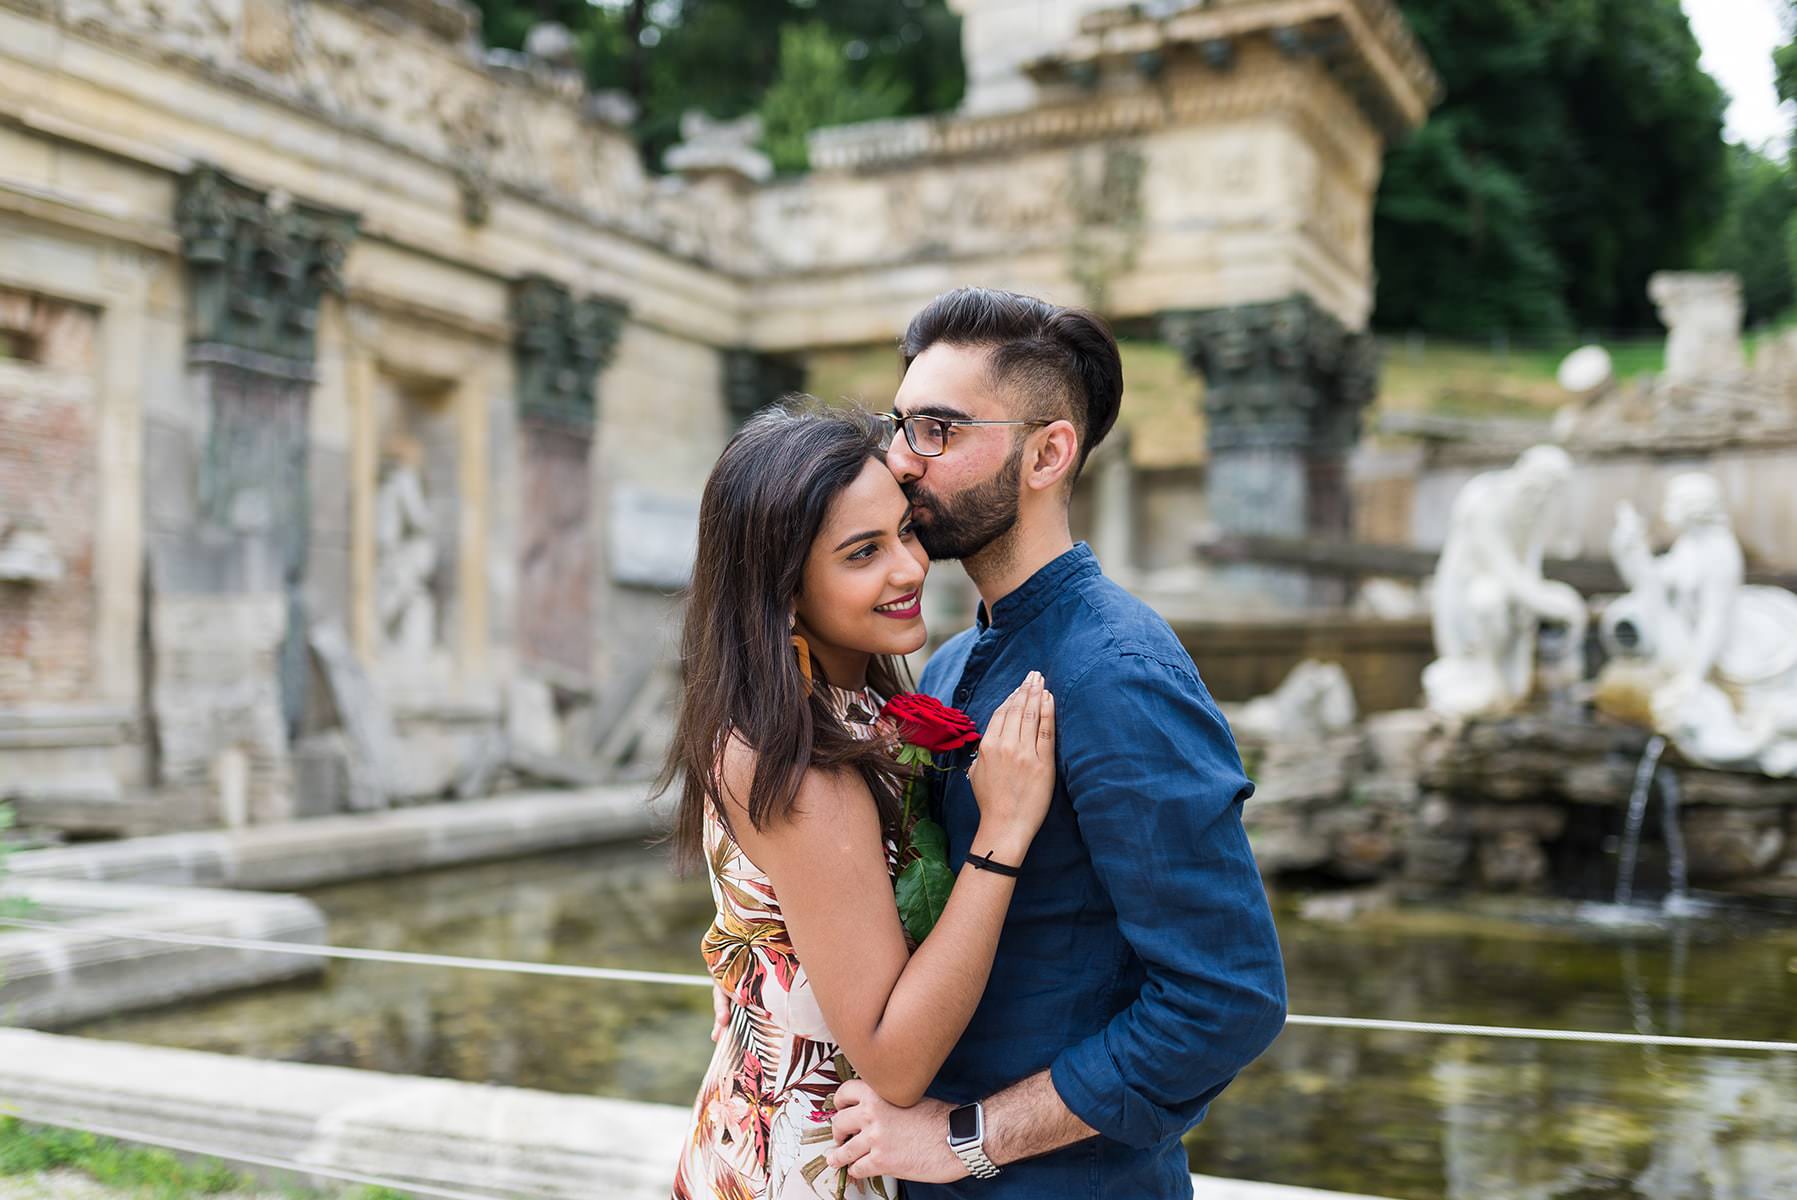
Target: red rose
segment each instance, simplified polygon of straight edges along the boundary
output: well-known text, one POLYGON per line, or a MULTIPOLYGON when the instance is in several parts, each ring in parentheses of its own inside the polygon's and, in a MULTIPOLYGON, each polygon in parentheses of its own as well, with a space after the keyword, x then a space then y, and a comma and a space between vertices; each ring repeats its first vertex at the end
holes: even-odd
POLYGON ((960 710, 943 705, 932 697, 918 693, 902 693, 891 698, 879 714, 894 721, 899 726, 903 739, 932 752, 946 752, 979 742, 979 734, 971 718, 960 710))

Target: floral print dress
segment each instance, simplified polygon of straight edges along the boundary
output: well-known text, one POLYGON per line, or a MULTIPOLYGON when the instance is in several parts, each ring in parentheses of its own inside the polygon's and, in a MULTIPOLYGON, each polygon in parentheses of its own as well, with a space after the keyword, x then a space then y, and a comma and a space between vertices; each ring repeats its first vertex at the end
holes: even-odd
MULTIPOLYGON (((673 1200, 898 1200, 898 1181, 883 1176, 860 1181, 826 1165, 825 1156, 833 1147, 829 1110, 834 1092, 852 1074, 824 1019, 793 948, 771 881, 743 852, 714 811, 706 809, 703 841, 717 916, 700 944, 709 972, 730 1000, 731 1014, 695 1103, 693 1121, 674 1183, 673 1200)), ((871 689, 855 693, 831 687, 829 697, 848 728, 864 738, 885 735, 876 718, 883 702, 871 689)), ((887 841, 888 869, 896 872, 896 845, 887 841)))

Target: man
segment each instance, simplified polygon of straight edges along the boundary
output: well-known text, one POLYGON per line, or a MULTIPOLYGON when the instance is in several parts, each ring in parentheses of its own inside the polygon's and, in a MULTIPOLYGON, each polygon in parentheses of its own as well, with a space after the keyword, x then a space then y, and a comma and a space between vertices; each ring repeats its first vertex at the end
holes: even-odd
MULTIPOLYGON (((1275 1038, 1285 1021, 1285 978, 1273 923, 1239 814, 1251 790, 1230 732, 1180 644, 1161 617, 1104 577, 1089 548, 1071 541, 1067 507, 1080 466, 1116 420, 1123 387, 1118 345, 1099 317, 1010 293, 968 287, 940 296, 913 319, 901 346, 906 371, 896 399, 888 464, 914 504, 914 526, 931 557, 961 560, 982 596, 977 626, 957 635, 932 658, 920 686, 983 725, 1017 680, 1041 669, 1058 707, 1057 795, 1019 876, 985 997, 924 1101, 909 1109, 889 1105, 858 1081, 839 1092, 831 1165, 849 1165, 853 1176, 897 1175, 915 1200, 973 1197, 1190 1199, 1191 1184, 1180 1139, 1227 1084, 1275 1038)), ((964 771, 951 772, 939 798, 954 870, 966 859, 979 814, 964 771)))

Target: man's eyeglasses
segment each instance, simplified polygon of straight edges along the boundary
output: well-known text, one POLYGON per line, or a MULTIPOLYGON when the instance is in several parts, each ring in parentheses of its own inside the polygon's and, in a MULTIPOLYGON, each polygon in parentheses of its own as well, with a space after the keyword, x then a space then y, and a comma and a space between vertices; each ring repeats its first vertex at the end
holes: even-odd
POLYGON ((919 457, 938 457, 945 451, 949 429, 958 426, 994 426, 1015 425, 1044 426, 1054 423, 1049 420, 982 420, 919 415, 901 416, 895 413, 874 414, 882 425, 879 447, 881 451, 887 450, 902 426, 909 449, 919 457))

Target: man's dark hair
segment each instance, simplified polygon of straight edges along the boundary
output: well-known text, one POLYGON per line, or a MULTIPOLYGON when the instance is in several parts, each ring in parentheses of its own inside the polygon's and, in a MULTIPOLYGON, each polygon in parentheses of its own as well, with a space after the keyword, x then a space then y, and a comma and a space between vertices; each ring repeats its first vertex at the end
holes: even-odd
POLYGON ((1079 456, 1069 480, 1076 479, 1090 453, 1110 431, 1118 415, 1124 386, 1119 347, 1105 320, 1089 310, 1056 306, 1030 296, 989 288, 963 287, 938 296, 912 319, 900 344, 904 370, 931 345, 943 344, 990 349, 992 382, 1018 396, 1031 419, 1070 419, 1079 434, 1079 456))

